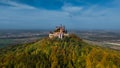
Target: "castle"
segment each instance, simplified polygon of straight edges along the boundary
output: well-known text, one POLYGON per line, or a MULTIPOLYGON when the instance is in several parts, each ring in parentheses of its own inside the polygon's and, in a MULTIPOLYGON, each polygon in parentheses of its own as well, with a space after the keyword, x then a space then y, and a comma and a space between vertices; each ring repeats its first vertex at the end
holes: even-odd
POLYGON ((60 25, 62 26, 57 26, 55 30, 53 31, 55 32, 50 32, 49 34, 49 38, 56 38, 56 37, 61 39, 66 36, 69 36, 69 33, 68 35, 66 28, 65 30, 65 26, 60 25))

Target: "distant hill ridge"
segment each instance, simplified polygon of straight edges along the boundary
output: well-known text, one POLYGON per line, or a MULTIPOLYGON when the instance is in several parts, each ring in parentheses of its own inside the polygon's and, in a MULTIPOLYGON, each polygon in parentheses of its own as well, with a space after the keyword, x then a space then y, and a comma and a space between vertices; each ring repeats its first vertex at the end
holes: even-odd
POLYGON ((63 39, 55 38, 51 39, 47 38, 44 38, 34 43, 27 44, 9 47, 2 49, 0 49, 0 68, 119 68, 120 66, 120 52, 118 51, 112 50, 89 44, 85 42, 81 39, 75 35, 73 34, 71 34, 70 37, 64 37, 63 39))

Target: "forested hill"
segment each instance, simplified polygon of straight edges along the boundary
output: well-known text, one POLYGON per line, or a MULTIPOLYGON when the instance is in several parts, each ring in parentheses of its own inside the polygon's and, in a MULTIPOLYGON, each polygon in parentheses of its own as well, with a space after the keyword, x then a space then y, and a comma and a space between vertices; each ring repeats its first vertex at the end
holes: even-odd
POLYGON ((120 52, 118 51, 112 50, 89 44, 85 42, 81 39, 75 35, 71 34, 70 37, 66 37, 63 39, 62 40, 57 38, 52 39, 46 38, 41 39, 43 40, 36 41, 38 42, 28 44, 20 45, 13 46, 1 49, 0 50, 0 68, 119 68, 120 66, 120 52))

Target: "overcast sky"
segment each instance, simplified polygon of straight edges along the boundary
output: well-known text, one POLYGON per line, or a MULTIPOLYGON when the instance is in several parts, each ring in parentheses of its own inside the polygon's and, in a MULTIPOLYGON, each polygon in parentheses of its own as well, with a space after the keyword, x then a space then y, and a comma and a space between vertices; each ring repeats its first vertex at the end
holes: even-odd
POLYGON ((62 24, 66 26, 67 28, 74 29, 110 29, 108 30, 115 29, 120 29, 120 0, 0 0, 0 29, 45 29, 52 28, 58 25, 62 24))

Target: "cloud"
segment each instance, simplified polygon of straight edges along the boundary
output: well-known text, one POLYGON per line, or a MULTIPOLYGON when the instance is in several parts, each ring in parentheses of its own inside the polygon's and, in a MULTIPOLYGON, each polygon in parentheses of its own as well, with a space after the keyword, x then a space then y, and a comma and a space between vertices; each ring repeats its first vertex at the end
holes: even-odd
POLYGON ((63 6, 62 9, 64 11, 72 13, 79 12, 83 9, 83 7, 77 6, 63 6))
POLYGON ((9 29, 14 28, 18 28, 16 29, 20 28, 22 29, 24 28, 28 28, 30 29, 34 28, 32 29, 37 28, 46 28, 44 27, 49 28, 53 28, 53 26, 60 25, 58 24, 64 23, 65 26, 67 24, 68 26, 70 22, 69 20, 68 13, 61 11, 50 10, 42 9, 35 9, 31 10, 17 9, 8 8, 4 9, 1 11, 0 12, 1 17, 0 15, 0 22, 1 20, 0 24, 0 28, 5 28, 3 29, 7 28, 11 28, 9 29))
POLYGON ((84 7, 82 6, 73 6, 73 5, 69 3, 65 3, 61 8, 62 11, 68 13, 69 17, 71 17, 77 15, 78 15, 83 11, 84 7))
POLYGON ((19 9, 37 9, 35 7, 25 4, 18 3, 13 1, 7 0, 1 0, 0 2, 4 4, 6 4, 11 5, 8 7, 19 9))

